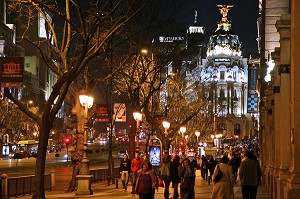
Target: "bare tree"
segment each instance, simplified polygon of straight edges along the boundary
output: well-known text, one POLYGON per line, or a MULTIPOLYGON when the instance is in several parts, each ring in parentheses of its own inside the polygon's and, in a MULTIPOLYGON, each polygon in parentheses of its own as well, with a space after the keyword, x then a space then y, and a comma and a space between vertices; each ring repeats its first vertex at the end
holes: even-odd
POLYGON ((36 122, 40 125, 40 129, 38 150, 35 171, 35 191, 32 198, 45 199, 44 179, 46 150, 50 131, 52 127, 55 116, 60 108, 69 90, 70 86, 74 81, 97 55, 108 39, 116 33, 133 17, 145 6, 148 1, 121 0, 117 1, 69 1, 71 0, 59 1, 16 0, 9 2, 11 11, 17 11, 18 19, 22 20, 23 27, 20 28, 23 33, 21 39, 31 44, 33 48, 39 52, 41 57, 48 68, 57 75, 57 80, 52 89, 52 91, 40 116, 32 112, 12 94, 8 88, 5 89, 5 96, 12 100, 18 107, 36 122), (38 16, 41 17, 46 21, 46 39, 37 41, 27 33, 32 25, 32 20, 38 16))

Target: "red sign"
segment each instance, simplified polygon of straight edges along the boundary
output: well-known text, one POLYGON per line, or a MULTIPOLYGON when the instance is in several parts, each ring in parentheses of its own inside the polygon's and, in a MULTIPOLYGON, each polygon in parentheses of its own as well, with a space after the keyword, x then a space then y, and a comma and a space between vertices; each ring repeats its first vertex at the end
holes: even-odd
POLYGON ((107 105, 105 104, 100 104, 99 106, 98 104, 97 111, 97 116, 95 120, 95 122, 109 122, 108 112, 107 105))
POLYGON ((22 87, 23 85, 23 81, 24 61, 24 57, 1 57, 0 60, 0 77, 1 87, 22 87))

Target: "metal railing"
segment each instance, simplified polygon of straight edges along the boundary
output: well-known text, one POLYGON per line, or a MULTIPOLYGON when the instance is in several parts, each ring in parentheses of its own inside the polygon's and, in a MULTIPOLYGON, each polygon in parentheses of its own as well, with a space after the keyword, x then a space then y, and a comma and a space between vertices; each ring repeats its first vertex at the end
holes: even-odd
MULTIPOLYGON (((14 177, 8 178, 5 174, 1 176, 1 182, 2 186, 1 193, 1 198, 9 198, 13 196, 15 197, 22 196, 29 194, 31 195, 35 190, 34 183, 34 175, 22 176, 18 177, 14 177)), ((55 179, 54 174, 55 176, 55 172, 52 172, 48 174, 45 174, 44 180, 44 184, 45 190, 50 191, 51 191, 53 186, 55 186, 55 182, 52 182, 52 179, 55 179)))
MULTIPOLYGON (((4 173, 1 177, 0 195, 0 199, 5 198, 15 197, 27 195, 31 195, 35 190, 34 184, 34 180, 35 176, 33 175, 14 177, 10 177, 10 178, 5 174, 4 173)), ((108 181, 108 169, 91 169, 90 172, 92 176, 91 182, 95 183, 98 182, 108 181)), ((44 186, 46 191, 52 191, 52 188, 55 187, 55 171, 51 169, 51 173, 47 174, 45 174, 44 181, 44 186)), ((116 188, 118 188, 119 168, 114 168, 113 171, 111 179, 112 184, 116 184, 116 188)))
MULTIPOLYGON (((100 182, 108 180, 108 169, 91 169, 90 171, 92 176, 93 176, 91 181, 94 183, 96 182, 100 182)), ((119 177, 119 168, 115 168, 114 167, 112 176, 111 178, 112 180, 120 178, 119 177)))

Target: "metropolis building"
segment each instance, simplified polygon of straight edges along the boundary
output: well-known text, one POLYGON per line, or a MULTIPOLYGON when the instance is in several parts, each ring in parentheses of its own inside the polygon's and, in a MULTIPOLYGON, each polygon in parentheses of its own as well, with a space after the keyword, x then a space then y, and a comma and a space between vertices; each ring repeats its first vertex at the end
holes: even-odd
MULTIPOLYGON (((238 36, 233 32, 231 23, 227 18, 227 14, 232 6, 218 5, 219 8, 222 15, 222 19, 218 24, 216 31, 211 35, 207 47, 207 54, 206 59, 200 59, 198 66, 186 74, 187 77, 188 87, 196 83, 200 84, 205 88, 204 93, 205 98, 208 99, 207 109, 209 112, 214 114, 214 132, 217 134, 222 134, 222 139, 255 139, 257 135, 255 122, 257 117, 258 97, 256 93, 255 82, 250 82, 250 86, 249 88, 248 75, 248 70, 253 75, 252 79, 257 77, 255 75, 255 70, 251 70, 256 67, 254 60, 250 60, 242 57, 241 46, 238 36)), ((186 39, 189 40, 189 34, 186 39)))

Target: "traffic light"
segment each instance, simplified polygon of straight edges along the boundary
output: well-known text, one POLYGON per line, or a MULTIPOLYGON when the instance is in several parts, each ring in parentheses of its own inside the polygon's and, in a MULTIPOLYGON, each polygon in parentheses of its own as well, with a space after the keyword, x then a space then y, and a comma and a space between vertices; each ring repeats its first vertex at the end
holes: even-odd
POLYGON ((184 141, 182 141, 184 140, 180 141, 180 147, 183 148, 184 146, 184 141))
POLYGON ((71 143, 71 140, 68 138, 65 139, 65 144, 68 145, 71 143))

